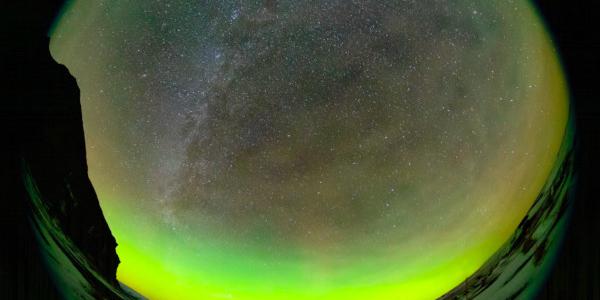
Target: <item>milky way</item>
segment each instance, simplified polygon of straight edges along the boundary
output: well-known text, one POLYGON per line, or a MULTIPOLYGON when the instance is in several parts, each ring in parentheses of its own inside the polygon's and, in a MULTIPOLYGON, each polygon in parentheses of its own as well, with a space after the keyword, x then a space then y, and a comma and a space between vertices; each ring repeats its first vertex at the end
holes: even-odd
POLYGON ((534 10, 526 1, 214 1, 138 1, 75 2, 67 7, 52 35, 52 55, 71 70, 80 85, 90 175, 111 228, 119 243, 119 279, 149 297, 181 299, 427 299, 442 295, 471 274, 508 238, 531 205, 549 175, 564 134, 568 112, 566 91, 554 50, 534 10))

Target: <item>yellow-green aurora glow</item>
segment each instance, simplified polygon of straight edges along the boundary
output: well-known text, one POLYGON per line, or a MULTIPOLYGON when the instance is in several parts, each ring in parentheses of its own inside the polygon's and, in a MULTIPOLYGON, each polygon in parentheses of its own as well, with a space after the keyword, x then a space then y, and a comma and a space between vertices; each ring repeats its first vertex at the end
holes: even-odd
POLYGON ((118 279, 151 299, 233 299, 256 300, 283 299, 432 299, 445 293, 474 272, 510 236, 535 199, 553 167, 566 128, 569 109, 567 93, 557 56, 543 25, 531 4, 525 1, 216 1, 98 1, 71 1, 51 33, 51 50, 55 59, 67 66, 80 85, 89 172, 108 222, 119 244, 118 279))

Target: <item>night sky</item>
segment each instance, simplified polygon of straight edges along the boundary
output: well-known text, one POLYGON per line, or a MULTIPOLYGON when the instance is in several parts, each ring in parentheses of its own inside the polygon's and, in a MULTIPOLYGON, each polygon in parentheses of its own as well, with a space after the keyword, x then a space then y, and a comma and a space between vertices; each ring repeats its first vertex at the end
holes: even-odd
POLYGON ((119 244, 119 280, 152 299, 428 299, 440 296, 469 276, 512 234, 549 176, 565 133, 569 108, 566 88, 555 50, 533 7, 525 1, 118 1, 72 1, 53 30, 51 48, 54 58, 68 67, 80 86, 89 172, 108 222, 119 244))

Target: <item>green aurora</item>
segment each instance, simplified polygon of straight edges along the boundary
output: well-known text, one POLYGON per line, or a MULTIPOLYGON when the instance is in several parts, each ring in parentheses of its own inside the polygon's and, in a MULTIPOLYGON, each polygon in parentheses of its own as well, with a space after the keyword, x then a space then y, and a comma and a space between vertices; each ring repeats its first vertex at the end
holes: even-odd
POLYGON ((534 8, 526 1, 414 1, 327 1, 315 2, 293 1, 187 1, 104 1, 71 1, 52 31, 51 51, 56 60, 68 67, 80 86, 89 173, 108 222, 119 244, 119 280, 151 299, 432 299, 445 294, 478 269, 512 234, 549 177, 567 128, 569 102, 557 55, 534 8))

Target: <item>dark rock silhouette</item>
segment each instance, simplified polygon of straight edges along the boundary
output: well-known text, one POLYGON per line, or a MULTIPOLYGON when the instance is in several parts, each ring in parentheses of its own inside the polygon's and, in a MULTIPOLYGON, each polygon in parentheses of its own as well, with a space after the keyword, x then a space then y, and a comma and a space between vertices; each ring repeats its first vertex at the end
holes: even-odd
POLYGON ((116 272, 119 261, 115 250, 116 242, 105 220, 94 190, 88 178, 78 85, 65 67, 56 63, 49 53, 49 40, 47 32, 63 1, 14 1, 2 5, 2 59, 1 68, 4 73, 2 84, 3 98, 0 115, 3 140, 2 153, 2 174, 1 225, 2 251, 0 255, 0 290, 4 299, 59 299, 59 292, 54 285, 36 244, 36 230, 32 226, 32 209, 29 197, 22 180, 25 168, 31 171, 30 176, 35 179, 44 206, 55 224, 80 252, 88 263, 87 267, 104 279, 102 284, 94 276, 86 277, 94 287, 93 297, 107 299, 118 298, 111 289, 119 289, 116 272))

